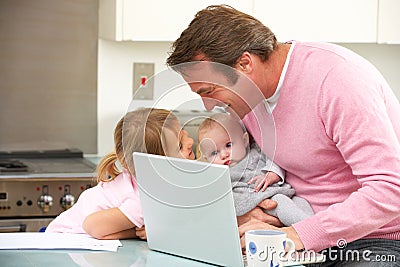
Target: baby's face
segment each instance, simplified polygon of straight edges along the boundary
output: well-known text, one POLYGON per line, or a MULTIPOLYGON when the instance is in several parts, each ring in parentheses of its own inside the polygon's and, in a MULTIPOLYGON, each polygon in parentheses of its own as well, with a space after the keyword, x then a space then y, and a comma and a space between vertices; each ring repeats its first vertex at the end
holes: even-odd
POLYGON ((248 143, 247 135, 243 133, 242 129, 233 130, 228 133, 223 127, 215 123, 212 128, 206 130, 199 134, 200 149, 205 160, 211 163, 217 164, 234 166, 246 156, 248 143))

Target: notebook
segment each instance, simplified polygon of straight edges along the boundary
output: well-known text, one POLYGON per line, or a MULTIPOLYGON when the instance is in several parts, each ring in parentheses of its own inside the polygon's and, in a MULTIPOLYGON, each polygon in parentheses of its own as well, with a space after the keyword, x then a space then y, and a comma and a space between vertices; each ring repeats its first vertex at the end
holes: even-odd
MULTIPOLYGON (((208 263, 225 266, 246 266, 246 261, 242 254, 235 211, 228 166, 212 164, 191 160, 181 159, 135 152, 133 156, 137 180, 146 230, 148 246, 153 250, 208 263)), ((322 261, 320 257, 319 260, 307 262, 308 263, 322 261)), ((289 262, 283 265, 295 265, 289 262)))

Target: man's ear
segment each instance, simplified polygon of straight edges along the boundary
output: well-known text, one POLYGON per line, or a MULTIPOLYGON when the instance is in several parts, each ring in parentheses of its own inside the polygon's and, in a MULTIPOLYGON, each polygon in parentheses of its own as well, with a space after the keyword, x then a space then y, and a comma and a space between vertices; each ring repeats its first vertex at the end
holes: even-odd
POLYGON ((242 53, 242 54, 239 58, 238 62, 235 67, 236 67, 237 70, 244 73, 248 73, 252 71, 253 65, 253 59, 250 53, 246 51, 242 53))

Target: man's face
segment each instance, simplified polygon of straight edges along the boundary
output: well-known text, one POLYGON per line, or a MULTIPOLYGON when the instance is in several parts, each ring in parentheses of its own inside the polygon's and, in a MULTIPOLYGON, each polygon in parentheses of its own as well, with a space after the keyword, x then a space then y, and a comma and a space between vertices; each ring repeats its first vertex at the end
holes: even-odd
POLYGON ((216 105, 225 109, 232 109, 236 113, 239 118, 243 118, 251 109, 242 97, 232 90, 221 86, 215 85, 209 83, 205 83, 196 82, 188 85, 191 87, 192 91, 200 95, 206 109, 211 111, 216 105))
POLYGON ((264 99, 262 94, 251 80, 244 75, 232 68, 221 64, 205 61, 200 62, 193 62, 186 67, 183 77, 190 87, 192 91, 200 95, 207 110, 211 110, 216 106, 232 109, 240 119, 242 118, 248 113, 261 101, 264 99))

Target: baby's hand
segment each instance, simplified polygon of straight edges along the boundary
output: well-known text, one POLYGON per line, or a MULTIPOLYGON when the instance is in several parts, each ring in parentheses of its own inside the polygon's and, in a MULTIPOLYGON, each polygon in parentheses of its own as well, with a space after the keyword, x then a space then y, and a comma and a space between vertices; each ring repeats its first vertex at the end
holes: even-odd
POLYGON ((144 225, 143 227, 139 228, 140 227, 135 227, 136 235, 138 237, 143 240, 146 240, 147 238, 145 227, 144 225))
POLYGON ((255 184, 254 189, 255 192, 261 191, 265 191, 265 189, 270 185, 279 182, 281 179, 276 173, 272 172, 267 172, 267 173, 259 175, 258 175, 254 177, 248 181, 248 184, 252 184, 253 183, 255 184))

